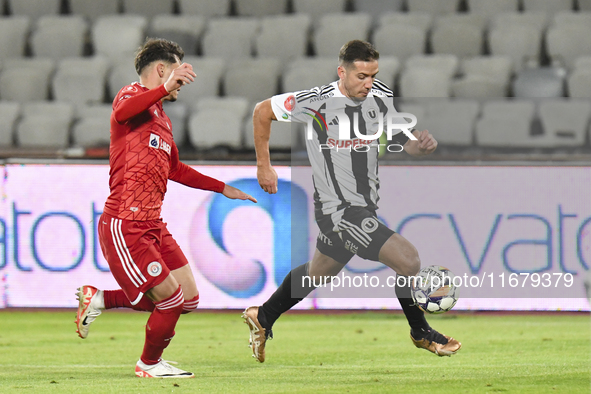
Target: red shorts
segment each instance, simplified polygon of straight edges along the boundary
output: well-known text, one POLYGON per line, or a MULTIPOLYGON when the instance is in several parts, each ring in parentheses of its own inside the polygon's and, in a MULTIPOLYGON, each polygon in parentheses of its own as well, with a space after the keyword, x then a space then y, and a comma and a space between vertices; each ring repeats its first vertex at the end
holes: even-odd
POLYGON ((142 221, 135 221, 119 219, 110 215, 103 213, 100 218, 98 229, 99 240, 103 254, 115 279, 133 305, 139 302, 145 292, 164 281, 171 271, 182 267, 188 264, 187 259, 162 220, 142 221))

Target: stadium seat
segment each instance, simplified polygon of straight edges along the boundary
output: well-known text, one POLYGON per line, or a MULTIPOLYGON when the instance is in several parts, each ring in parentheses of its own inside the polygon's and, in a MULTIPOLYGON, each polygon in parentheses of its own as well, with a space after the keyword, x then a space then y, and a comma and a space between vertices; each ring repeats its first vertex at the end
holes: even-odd
POLYGON ((578 57, 591 55, 591 25, 584 26, 580 25, 557 25, 549 28, 547 32, 546 39, 547 50, 555 65, 562 65, 571 71, 574 67, 574 62, 578 57))
POLYGON ((434 68, 405 68, 400 77, 400 97, 422 98, 441 97, 449 97, 451 93, 451 79, 448 73, 434 68))
POLYGON ((31 47, 33 55, 51 58, 56 61, 69 57, 83 56, 85 43, 89 29, 86 21, 81 15, 65 15, 55 16, 51 15, 41 17, 36 24, 36 27, 31 36, 31 47))
POLYGON ((225 94, 229 96, 238 96, 247 98, 251 102, 257 102, 268 98, 278 93, 278 87, 277 85, 280 73, 280 63, 277 59, 271 58, 259 58, 257 59, 245 59, 235 60, 229 64, 224 79, 225 94))
POLYGON ((591 11, 591 0, 577 0, 578 5, 578 9, 581 11, 591 11))
POLYGON ((562 11, 573 10, 573 0, 523 0, 523 7, 525 12, 544 12, 549 14, 553 14, 562 11))
POLYGON ((591 98, 591 70, 576 70, 568 76, 567 80, 568 96, 574 98, 591 98))
POLYGON ((514 71, 517 71, 527 66, 534 67, 538 67, 540 62, 541 42, 541 32, 534 27, 529 25, 514 25, 503 27, 496 25, 489 33, 489 47, 492 55, 502 55, 511 57, 514 71))
POLYGON ((574 69, 577 70, 590 70, 591 72, 591 56, 580 56, 575 59, 574 65, 574 69))
POLYGON ((236 8, 237 14, 241 16, 255 16, 259 17, 263 16, 284 14, 287 10, 287 0, 234 0, 236 8))
POLYGON ((221 77, 225 71, 225 60, 218 58, 205 58, 186 56, 184 62, 191 64, 196 75, 194 82, 189 85, 182 88, 178 97, 178 101, 185 103, 192 106, 199 98, 205 97, 218 96, 220 92, 221 77))
POLYGON ((502 101, 489 101, 484 104, 482 110, 482 116, 476 123, 476 131, 475 135, 477 144, 481 146, 500 147, 546 147, 551 146, 551 140, 544 135, 531 135, 531 128, 535 110, 535 105, 533 101, 517 100, 504 100, 502 101))
POLYGON ((526 25, 534 28, 541 34, 548 25, 550 18, 545 12, 526 12, 522 13, 516 12, 509 12, 507 13, 501 13, 493 17, 491 21, 491 25, 489 29, 497 28, 501 29, 505 29, 517 26, 522 26, 526 25))
MULTIPOLYGON (((289 122, 273 121, 271 124, 271 132, 269 142, 270 149, 296 149, 301 148, 300 140, 303 135, 303 129, 302 124, 289 122)), ((254 147, 253 122, 251 117, 247 117, 244 122, 244 144, 246 148, 253 149, 254 147)))
POLYGON ((242 117, 247 116, 249 105, 248 100, 243 97, 238 97, 227 96, 223 97, 207 97, 201 98, 195 103, 193 103, 193 112, 202 112, 213 111, 217 109, 232 111, 242 117))
POLYGON ((95 54, 102 55, 115 59, 119 59, 123 56, 132 56, 145 39, 144 33, 147 26, 147 21, 146 17, 131 15, 100 16, 91 29, 95 52, 95 54))
POLYGON ((229 15, 230 11, 231 0, 178 0, 181 15, 199 15, 207 18, 212 17, 224 16, 229 15))
POLYGON ((174 10, 174 0, 122 0, 123 11, 127 14, 141 15, 150 18, 163 14, 172 14, 174 10))
POLYGON ((139 77, 135 70, 134 64, 132 59, 127 60, 122 60, 113 64, 108 72, 107 81, 108 91, 108 95, 110 102, 114 99, 120 89, 136 81, 139 81, 139 77))
POLYGON ((68 146, 69 142, 69 131, 73 118, 74 111, 72 105, 67 103, 49 103, 29 102, 22 105, 22 121, 17 125, 16 138, 17 144, 22 147, 33 147, 64 148, 68 146))
POLYGON ((520 71, 513 82, 513 97, 543 98, 552 97, 563 97, 566 73, 565 69, 548 67, 541 68, 525 69, 520 71))
POLYGON ((60 62, 56 73, 52 83, 53 91, 55 100, 74 104, 78 106, 93 104, 102 103, 105 95, 106 75, 109 65, 108 61, 102 57, 93 57, 91 58, 71 58, 65 59, 60 62))
POLYGON ((2 122, 0 122, 0 146, 9 146, 13 145, 13 139, 16 121, 20 115, 20 104, 13 102, 0 102, 0 119, 2 119, 2 122))
POLYGON ((509 82, 511 77, 512 63, 510 58, 505 56, 481 56, 463 60, 460 66, 461 78, 452 81, 452 91, 454 97, 475 98, 495 98, 504 97, 508 95, 509 82))
POLYGON ((37 0, 8 0, 8 4, 12 15, 24 15, 29 17, 33 20, 46 15, 55 15, 59 14, 61 5, 61 0, 45 0, 41 1, 37 0))
POLYGON ((85 147, 102 146, 108 146, 110 142, 110 118, 112 111, 112 106, 109 104, 102 104, 100 105, 86 106, 79 108, 76 116, 77 120, 72 129, 73 145, 85 147))
POLYGON ((460 98, 476 98, 480 99, 489 98, 499 98, 508 96, 508 87, 499 83, 493 79, 489 77, 474 75, 467 75, 459 79, 452 81, 452 96, 460 98))
POLYGON ((583 12, 563 11, 554 15, 551 21, 553 26, 571 26, 576 25, 583 26, 587 26, 591 25, 591 12, 587 11, 583 12))
POLYGON ((181 102, 177 102, 163 101, 163 108, 166 114, 170 118, 175 143, 179 148, 184 145, 187 139, 187 122, 189 110, 189 105, 181 102))
POLYGON ((425 12, 430 13, 435 15, 448 14, 452 14, 457 12, 460 1, 458 0, 407 0, 407 7, 410 12, 425 12))
POLYGON ((426 109, 426 115, 421 119, 420 130, 427 129, 433 134, 441 145, 462 146, 469 146, 473 144, 473 133, 475 122, 479 112, 479 103, 474 100, 431 99, 425 103, 426 109))
POLYGON ((553 142, 552 146, 582 146, 585 144, 586 134, 589 124, 589 118, 591 114, 591 101, 585 100, 553 99, 555 100, 544 100, 539 104, 538 111, 544 132, 553 142))
POLYGON ((120 7, 120 0, 103 0, 99 1, 93 0, 69 0, 71 12, 74 14, 82 15, 92 21, 93 21, 102 16, 115 14, 119 13, 120 7))
POLYGON ((473 75, 486 76, 490 77, 499 83, 505 86, 508 84, 512 73, 512 66, 511 59, 507 56, 480 56, 462 60, 460 66, 461 72, 465 75, 473 75))
POLYGON ((397 57, 403 63, 411 56, 425 53, 426 47, 426 32, 421 28, 413 26, 398 24, 388 24, 379 26, 374 33, 373 42, 376 47, 379 51, 381 55, 397 57), (392 37, 396 37, 395 41, 392 37))
POLYGON ((195 106, 195 110, 190 117, 188 134, 189 140, 193 146, 199 149, 206 148, 212 148, 218 146, 227 146, 231 148, 240 148, 242 145, 242 129, 248 106, 248 101, 243 98, 238 98, 227 97, 215 99, 203 99, 197 102, 195 106))
POLYGON ((459 61, 456 56, 448 54, 436 54, 434 55, 416 55, 409 58, 404 65, 405 70, 432 69, 443 73, 449 77, 447 78, 452 78, 457 73, 459 65, 459 61))
POLYGON ((204 56, 213 57, 218 57, 227 59, 245 57, 250 57, 253 52, 253 46, 254 38, 260 27, 260 22, 257 18, 220 18, 210 20, 204 36, 202 40, 202 50, 204 56))
POLYGON ((315 26, 324 15, 334 13, 341 13, 345 11, 346 4, 346 0, 324 0, 320 1, 316 0, 292 0, 293 10, 297 13, 305 13, 310 15, 315 26))
POLYGON ((493 1, 487 0, 467 0, 468 11, 473 14, 477 14, 482 15, 488 18, 493 17, 501 13, 512 12, 518 12, 519 8, 519 0, 497 0, 493 1))
POLYGON ((31 23, 30 18, 26 16, 14 16, 12 17, 0 17, 0 60, 23 56, 25 52, 26 39, 31 23))
POLYGON ((351 13, 349 14, 329 14, 322 17, 319 21, 319 26, 314 32, 314 46, 316 56, 333 56, 338 55, 339 51, 343 44, 351 40, 356 39, 367 40, 369 35, 369 31, 371 24, 371 19, 370 15, 361 13, 351 13))
POLYGON ((387 85, 390 89, 394 89, 396 79, 402 67, 398 58, 391 56, 380 56, 379 63, 379 72, 377 78, 378 79, 387 85))
POLYGON ((465 14, 457 14, 455 15, 445 15, 436 19, 435 25, 431 34, 431 46, 434 53, 447 54, 452 54, 462 58, 476 56, 481 54, 483 50, 483 34, 486 20, 481 15, 465 14))
POLYGON ((306 55, 308 44, 308 38, 311 21, 310 15, 304 14, 290 14, 290 15, 267 17, 262 19, 261 30, 255 40, 256 54, 261 57, 275 57, 285 62, 297 57, 301 57, 306 55))
POLYGON ((426 34, 432 27, 434 17, 431 14, 423 12, 391 12, 383 14, 379 18, 379 26, 392 25, 399 25, 410 26, 421 29, 426 34))
POLYGON ((204 17, 195 15, 159 15, 153 18, 149 29, 151 37, 152 36, 168 39, 175 42, 181 46, 188 57, 198 53, 199 41, 206 25, 204 17))
POLYGON ((353 0, 353 7, 356 12, 360 12, 368 14, 373 18, 374 24, 377 24, 381 16, 387 13, 394 12, 400 12, 402 9, 404 1, 402 0, 353 0))
POLYGON ((333 82, 338 79, 337 71, 338 63, 336 57, 326 58, 301 58, 295 60, 289 64, 287 70, 283 73, 282 82, 282 91, 289 92, 295 92, 310 89, 314 87, 319 87, 333 82))
POLYGON ((7 101, 25 102, 32 101, 41 101, 49 99, 50 78, 55 68, 55 63, 53 60, 44 58, 15 58, 3 62, 3 69, 0 75, 0 99, 7 101))

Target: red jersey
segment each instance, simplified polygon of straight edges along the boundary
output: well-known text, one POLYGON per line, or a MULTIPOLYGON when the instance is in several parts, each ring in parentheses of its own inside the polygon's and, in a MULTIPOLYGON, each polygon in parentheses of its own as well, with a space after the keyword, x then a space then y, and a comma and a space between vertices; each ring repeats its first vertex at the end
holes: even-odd
POLYGON ((168 179, 196 188, 220 192, 224 190, 224 183, 199 173, 179 160, 178 150, 174 142, 170 120, 163 110, 161 99, 169 94, 163 84, 151 90, 136 82, 121 89, 113 101, 113 111, 111 115, 110 158, 110 195, 106 202, 104 212, 120 219, 143 221, 159 219, 168 179))

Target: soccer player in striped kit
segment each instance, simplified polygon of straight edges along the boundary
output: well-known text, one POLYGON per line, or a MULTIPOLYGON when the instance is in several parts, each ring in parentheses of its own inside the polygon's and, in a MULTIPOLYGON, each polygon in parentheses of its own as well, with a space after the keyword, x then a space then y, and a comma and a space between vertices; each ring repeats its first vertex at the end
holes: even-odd
MULTIPOLYGON (((410 295, 409 277, 417 274, 421 263, 416 249, 410 242, 381 223, 376 216, 379 184, 378 171, 378 141, 354 137, 355 119, 359 120, 356 124, 360 133, 367 135, 376 135, 380 128, 379 114, 391 115, 397 112, 393 105, 393 92, 377 78, 379 54, 371 44, 360 40, 352 40, 340 49, 338 72, 339 80, 327 85, 303 91, 278 95, 257 104, 253 116, 255 149, 257 154, 257 178, 262 189, 271 194, 276 193, 278 177, 270 162, 268 145, 272 120, 308 123, 313 116, 311 124, 314 131, 306 141, 308 156, 313 170, 315 215, 320 231, 312 261, 292 269, 272 296, 261 306, 250 306, 242 315, 249 327, 253 356, 260 362, 265 362, 265 347, 267 339, 272 338, 272 327, 281 314, 293 307, 314 289, 313 285, 304 286, 303 277, 315 278, 313 283, 321 283, 323 278, 337 275, 355 254, 365 259, 383 263, 407 279, 396 283, 395 291, 411 329, 410 337, 416 347, 423 348, 440 356, 452 356, 462 347, 457 340, 441 334, 429 326, 422 311, 415 305, 410 295), (340 139, 338 113, 343 114, 351 126, 349 138, 340 139)), ((413 156, 429 155, 437 148, 437 142, 428 131, 413 130, 406 133, 401 131, 390 140, 413 156)), ((381 127, 387 125, 384 118, 381 127)))
POLYGON ((101 248, 111 270, 121 289, 112 291, 103 291, 91 286, 83 286, 78 289, 79 306, 76 321, 78 334, 82 338, 87 338, 89 326, 104 309, 123 307, 152 312, 146 324, 144 349, 134 371, 138 377, 179 378, 191 378, 193 374, 172 366, 160 358, 174 335, 174 329, 181 314, 197 309, 199 294, 188 261, 160 217, 162 203, 169 179, 193 188, 218 192, 229 198, 256 201, 253 197, 222 182, 202 174, 181 162, 173 137, 171 123, 161 106, 164 100, 175 101, 182 86, 190 84, 196 76, 190 64, 182 63, 184 52, 176 43, 161 39, 148 39, 135 56, 135 67, 141 81, 122 88, 114 99, 111 120, 110 165, 110 193, 99 221, 98 231, 101 248))

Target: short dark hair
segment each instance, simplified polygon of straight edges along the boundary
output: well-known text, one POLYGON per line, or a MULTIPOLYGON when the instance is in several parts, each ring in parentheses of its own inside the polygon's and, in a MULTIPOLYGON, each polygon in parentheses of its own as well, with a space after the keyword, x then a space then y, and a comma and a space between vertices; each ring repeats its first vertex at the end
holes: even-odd
POLYGON ((150 64, 155 61, 163 61, 172 64, 178 61, 182 61, 184 57, 184 52, 180 46, 176 43, 165 39, 157 38, 150 38, 148 37, 142 46, 138 50, 135 59, 135 68, 138 75, 141 75, 142 71, 150 64))
POLYGON ((343 45, 340 50, 339 55, 339 64, 346 67, 352 64, 356 61, 371 61, 378 60, 380 55, 378 51, 374 47, 371 43, 365 41, 359 40, 352 40, 343 45))

